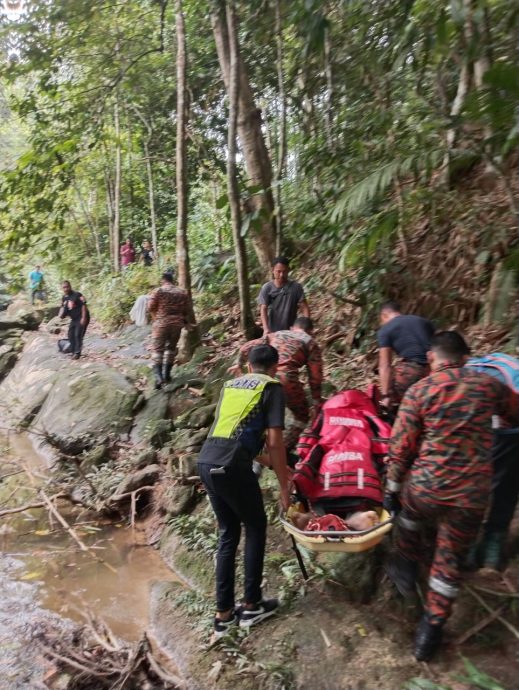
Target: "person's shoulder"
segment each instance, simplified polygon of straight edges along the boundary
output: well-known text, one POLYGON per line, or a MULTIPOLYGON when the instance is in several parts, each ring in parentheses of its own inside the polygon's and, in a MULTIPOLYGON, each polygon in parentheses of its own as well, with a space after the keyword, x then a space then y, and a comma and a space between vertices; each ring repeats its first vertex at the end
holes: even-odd
POLYGON ((260 291, 261 292, 265 291, 269 291, 272 289, 273 285, 273 281, 268 281, 261 286, 260 291))

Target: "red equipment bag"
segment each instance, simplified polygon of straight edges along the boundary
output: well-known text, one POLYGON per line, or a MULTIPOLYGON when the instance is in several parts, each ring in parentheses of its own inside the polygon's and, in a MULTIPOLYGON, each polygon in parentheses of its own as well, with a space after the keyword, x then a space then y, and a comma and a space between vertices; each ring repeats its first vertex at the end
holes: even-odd
POLYGON ((320 417, 309 432, 303 432, 304 447, 298 446, 301 461, 296 465, 293 479, 299 493, 311 502, 327 499, 354 498, 364 499, 374 503, 382 503, 382 486, 376 462, 388 452, 387 441, 391 433, 391 427, 377 416, 375 405, 368 395, 358 390, 350 390, 338 394, 323 404, 320 417))

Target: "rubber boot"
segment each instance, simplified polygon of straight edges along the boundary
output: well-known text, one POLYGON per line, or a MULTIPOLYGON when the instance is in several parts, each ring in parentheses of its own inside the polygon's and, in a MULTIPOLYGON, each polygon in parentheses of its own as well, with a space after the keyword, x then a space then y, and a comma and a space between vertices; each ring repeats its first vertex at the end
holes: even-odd
POLYGON ((155 377, 155 389, 157 390, 161 389, 162 386, 164 382, 162 374, 162 365, 158 363, 154 365, 153 370, 155 377))
POLYGON ((404 598, 411 598, 416 592, 416 583, 418 572, 418 566, 417 562, 408 559, 396 551, 385 565, 385 570, 388 576, 404 598))
POLYGON ((498 570, 502 569, 504 562, 504 547, 507 535, 507 532, 490 532, 485 534, 479 546, 478 552, 480 567, 498 570))
POLYGON ((163 378, 165 383, 170 383, 171 381, 171 376, 172 364, 168 363, 164 365, 164 369, 163 370, 164 374, 163 378))
POLYGON ((428 662, 434 655, 441 644, 443 632, 443 625, 434 625, 429 622, 427 616, 423 616, 420 621, 416 632, 414 654, 417 661, 428 662))

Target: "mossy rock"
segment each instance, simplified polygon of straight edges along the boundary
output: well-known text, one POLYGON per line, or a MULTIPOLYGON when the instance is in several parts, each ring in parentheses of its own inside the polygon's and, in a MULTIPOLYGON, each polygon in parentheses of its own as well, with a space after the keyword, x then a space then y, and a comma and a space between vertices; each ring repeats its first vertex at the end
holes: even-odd
POLYGON ((200 449, 207 436, 209 429, 206 428, 195 431, 188 429, 180 429, 175 431, 171 436, 169 446, 173 447, 176 453, 187 452, 195 452, 200 449))
POLYGON ((133 468, 141 469, 149 465, 155 464, 157 461, 157 451, 154 449, 145 449, 130 459, 133 468))
POLYGON ((108 448, 107 444, 101 444, 84 453, 80 465, 81 472, 87 473, 100 466, 109 459, 108 448))
POLYGON ((208 401, 212 403, 217 403, 219 398, 221 389, 225 381, 229 379, 230 375, 227 373, 227 369, 234 363, 235 357, 229 357, 221 360, 213 369, 207 377, 203 390, 203 394, 208 401))
POLYGON ((193 485, 171 484, 164 489, 161 498, 161 507, 168 516, 172 517, 191 512, 196 502, 196 495, 193 485))
POLYGON ((204 404, 198 407, 195 407, 177 419, 175 425, 178 428, 200 429, 210 426, 214 420, 216 405, 217 404, 214 403, 210 404, 204 404))
POLYGON ((215 566, 213 560, 201 552, 189 549, 183 544, 171 524, 164 531, 161 537, 159 548, 162 557, 168 566, 174 570, 179 576, 193 588, 199 591, 207 593, 212 591, 214 584, 214 572, 215 566))
POLYGON ((146 399, 142 408, 136 415, 130 437, 135 444, 152 442, 152 438, 158 434, 158 447, 164 443, 166 439, 163 433, 166 429, 166 436, 171 430, 171 422, 169 419, 167 425, 161 425, 160 422, 166 419, 168 408, 168 395, 161 391, 156 391, 146 399))
POLYGON ((381 552, 377 547, 368 551, 357 553, 329 553, 320 555, 319 560, 326 566, 331 578, 343 586, 347 597, 350 601, 358 603, 368 603, 377 590, 377 574, 381 565, 381 552))
POLYGON ((198 474, 197 465, 198 457, 198 453, 188 453, 177 456, 177 455, 169 459, 169 471, 172 476, 185 478, 199 475, 198 474))
POLYGON ((132 492, 144 486, 153 485, 157 482, 160 476, 161 469, 159 465, 150 465, 129 475, 124 478, 117 488, 115 494, 124 494, 132 492))
POLYGON ((159 449, 170 440, 171 434, 173 427, 172 421, 168 419, 161 419, 157 420, 150 420, 143 431, 143 440, 151 444, 154 448, 159 449))

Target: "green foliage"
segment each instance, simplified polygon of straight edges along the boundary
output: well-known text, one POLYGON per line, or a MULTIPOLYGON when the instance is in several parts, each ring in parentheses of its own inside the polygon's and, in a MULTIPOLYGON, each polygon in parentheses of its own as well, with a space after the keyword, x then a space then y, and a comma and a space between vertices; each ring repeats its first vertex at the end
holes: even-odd
MULTIPOLYGON (((470 660, 463 658, 463 662, 466 670, 466 675, 456 677, 457 681, 468 684, 475 690, 506 690, 500 683, 476 667, 470 660)), ((405 690, 454 690, 453 686, 440 684, 424 678, 414 678, 405 685, 405 690)))
POLYGON ((218 539, 218 534, 215 525, 214 517, 211 511, 206 509, 203 513, 192 515, 182 515, 170 519, 169 523, 180 537, 181 542, 185 545, 188 550, 196 551, 204 554, 210 558, 213 558, 216 550, 218 539))

